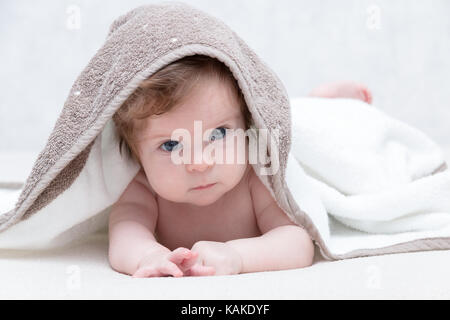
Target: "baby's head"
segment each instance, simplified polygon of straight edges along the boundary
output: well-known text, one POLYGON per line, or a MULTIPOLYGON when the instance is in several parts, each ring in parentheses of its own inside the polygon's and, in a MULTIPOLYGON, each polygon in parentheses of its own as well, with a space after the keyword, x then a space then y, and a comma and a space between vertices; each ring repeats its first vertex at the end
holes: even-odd
POLYGON ((203 206, 211 204, 237 185, 245 173, 248 163, 248 142, 246 138, 244 149, 230 133, 240 128, 242 133, 251 127, 252 118, 236 80, 226 65, 216 59, 206 56, 196 55, 182 58, 161 69, 143 82, 139 86, 122 105, 113 117, 120 139, 119 148, 125 147, 127 154, 139 163, 144 170, 150 184, 158 195, 170 201, 203 206), (221 146, 224 156, 218 161, 208 161, 202 153, 211 143, 213 147, 221 146), (170 139, 176 129, 184 130, 190 134, 190 141, 180 142, 184 139, 170 139), (180 164, 173 161, 173 151, 182 155, 190 149, 189 161, 184 161, 180 164), (194 123, 197 129, 200 123, 202 132, 195 133, 203 139, 202 150, 198 149, 194 137, 194 123), (228 149, 232 148, 234 158, 231 162, 224 159, 228 149), (193 189, 199 186, 214 184, 213 186, 205 189, 193 189), (199 162, 195 158, 195 152, 198 159, 204 158, 199 162), (236 159, 246 158, 244 162, 236 159))

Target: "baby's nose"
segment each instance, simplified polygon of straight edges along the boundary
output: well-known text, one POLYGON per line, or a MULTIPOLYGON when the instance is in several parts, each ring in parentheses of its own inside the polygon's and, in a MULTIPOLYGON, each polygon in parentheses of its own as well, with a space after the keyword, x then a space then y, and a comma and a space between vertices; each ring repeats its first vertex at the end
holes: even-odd
POLYGON ((206 142, 205 141, 202 148, 196 147, 198 148, 192 147, 191 152, 190 163, 185 163, 186 167, 189 172, 197 171, 199 172, 203 172, 205 171, 214 165, 214 161, 211 157, 211 156, 204 153, 204 150, 206 142))
POLYGON ((212 167, 213 164, 209 164, 204 160, 203 159, 200 163, 196 163, 186 164, 186 166, 187 170, 191 172, 195 171, 202 172, 206 171, 208 168, 212 167))

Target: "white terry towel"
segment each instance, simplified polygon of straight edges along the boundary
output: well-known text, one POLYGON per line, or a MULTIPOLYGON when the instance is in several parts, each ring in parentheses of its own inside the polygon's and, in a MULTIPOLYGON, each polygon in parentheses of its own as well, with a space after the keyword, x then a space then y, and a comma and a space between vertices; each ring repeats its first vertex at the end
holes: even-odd
MULTIPOLYGON (((396 244, 402 241, 408 241, 437 236, 448 236, 450 223, 450 171, 440 171, 446 168, 443 152, 439 146, 419 130, 389 116, 381 110, 360 100, 340 98, 336 99, 309 97, 291 99, 292 125, 292 155, 305 171, 305 177, 303 183, 308 185, 320 199, 318 207, 322 206, 322 213, 318 208, 309 210, 302 208, 305 212, 316 212, 313 219, 324 239, 332 248, 333 253, 338 255, 347 254, 352 250, 367 248, 373 249, 396 244), (323 217, 323 210, 328 213, 329 218, 323 217)), ((287 174, 288 185, 299 178, 287 174)), ((293 173, 300 170, 297 166, 293 173)))

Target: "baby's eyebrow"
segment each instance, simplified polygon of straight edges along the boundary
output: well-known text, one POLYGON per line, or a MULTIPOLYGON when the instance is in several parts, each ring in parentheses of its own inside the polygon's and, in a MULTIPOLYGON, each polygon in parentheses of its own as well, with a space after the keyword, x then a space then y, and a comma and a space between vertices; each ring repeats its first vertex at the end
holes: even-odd
POLYGON ((222 124, 226 124, 228 122, 232 120, 237 120, 240 116, 240 112, 238 113, 234 112, 234 113, 224 119, 221 120, 214 123, 215 124, 210 127, 215 127, 222 124))

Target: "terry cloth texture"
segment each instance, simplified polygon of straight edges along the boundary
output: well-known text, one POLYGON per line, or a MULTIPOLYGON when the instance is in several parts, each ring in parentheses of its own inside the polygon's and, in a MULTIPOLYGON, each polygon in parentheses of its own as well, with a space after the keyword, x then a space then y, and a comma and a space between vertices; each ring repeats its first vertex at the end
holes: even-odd
POLYGON ((439 148, 419 131, 391 118, 363 102, 349 99, 302 98, 290 100, 280 79, 235 32, 220 20, 192 6, 179 2, 168 1, 157 4, 140 6, 113 21, 104 43, 75 81, 45 147, 40 152, 13 208, 0 214, 0 249, 58 247, 106 226, 110 206, 116 202, 140 168, 138 164, 119 155, 118 140, 112 117, 116 111, 141 82, 165 66, 183 57, 198 54, 210 56, 224 63, 236 78, 253 118, 254 128, 269 130, 267 149, 272 168, 278 168, 273 175, 263 175, 266 165, 259 163, 251 165, 280 207, 291 220, 304 227, 327 259, 341 259, 359 256, 399 252, 450 248, 448 218, 450 212, 449 195, 450 176, 439 148))

